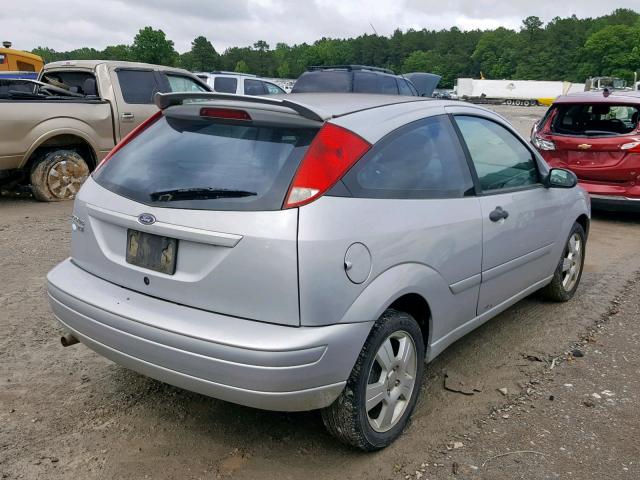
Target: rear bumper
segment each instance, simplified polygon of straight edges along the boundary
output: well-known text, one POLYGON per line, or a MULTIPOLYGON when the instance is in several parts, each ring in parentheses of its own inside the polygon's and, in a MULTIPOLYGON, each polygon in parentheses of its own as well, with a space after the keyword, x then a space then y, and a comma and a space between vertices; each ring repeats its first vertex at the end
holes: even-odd
POLYGON ((580 186, 584 188, 590 195, 594 209, 628 211, 640 211, 640 185, 626 186, 618 184, 606 184, 602 182, 595 183, 583 181, 580 181, 580 186))
POLYGON ((593 194, 595 195, 591 195, 592 206, 596 209, 615 211, 640 212, 640 198, 630 198, 622 196, 612 196, 593 194))
POLYGON ((52 309, 59 322, 89 348, 119 364, 153 378, 176 386, 235 403, 269 410, 298 411, 322 408, 332 403, 342 391, 371 327, 371 322, 332 325, 323 327, 293 327, 269 324, 220 315, 167 302, 122 288, 88 273, 66 260, 48 274, 48 291, 52 309))

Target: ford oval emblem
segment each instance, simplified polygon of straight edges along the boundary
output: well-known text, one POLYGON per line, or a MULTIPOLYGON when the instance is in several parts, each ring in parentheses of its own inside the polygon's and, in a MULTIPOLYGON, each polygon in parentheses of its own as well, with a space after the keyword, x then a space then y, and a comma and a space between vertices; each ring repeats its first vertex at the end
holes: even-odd
POLYGON ((143 213, 138 216, 138 220, 140 224, 147 225, 151 225, 155 223, 156 219, 154 215, 147 213, 143 213))

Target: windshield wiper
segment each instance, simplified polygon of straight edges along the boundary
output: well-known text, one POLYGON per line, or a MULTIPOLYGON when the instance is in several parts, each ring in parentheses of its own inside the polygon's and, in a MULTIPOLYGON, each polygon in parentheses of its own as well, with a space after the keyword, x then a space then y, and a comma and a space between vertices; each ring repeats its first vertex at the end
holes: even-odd
POLYGON ((151 200, 165 202, 185 200, 201 200, 227 198, 238 198, 257 195, 257 193, 248 191, 216 188, 186 188, 182 189, 178 189, 154 192, 150 194, 151 200))

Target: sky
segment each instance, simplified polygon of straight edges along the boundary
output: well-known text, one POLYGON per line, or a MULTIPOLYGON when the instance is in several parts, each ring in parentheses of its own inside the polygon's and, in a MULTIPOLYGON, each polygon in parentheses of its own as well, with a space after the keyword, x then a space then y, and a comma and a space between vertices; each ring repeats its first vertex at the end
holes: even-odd
POLYGON ((259 40, 265 40, 273 48, 279 41, 291 44, 314 41, 323 37, 346 38, 374 32, 388 36, 396 29, 441 29, 456 26, 462 30, 495 28, 501 26, 518 29, 524 17, 536 15, 546 22, 557 16, 595 17, 608 13, 617 8, 634 8, 640 11, 640 0, 391 0, 143 0, 19 0, 6 2, 0 10, 0 41, 10 40, 17 49, 30 50, 38 46, 46 46, 61 51, 84 47, 102 49, 108 45, 131 44, 139 29, 146 26, 162 29, 173 42, 180 53, 189 50, 191 40, 200 35, 206 36, 220 53, 230 46, 248 46, 259 40))

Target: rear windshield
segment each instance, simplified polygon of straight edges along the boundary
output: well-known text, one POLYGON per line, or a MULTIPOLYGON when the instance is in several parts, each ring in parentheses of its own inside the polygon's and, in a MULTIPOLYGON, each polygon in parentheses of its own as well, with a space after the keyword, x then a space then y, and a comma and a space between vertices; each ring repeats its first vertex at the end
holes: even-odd
POLYGON ((219 210, 277 210, 281 208, 290 183, 303 155, 318 130, 267 126, 250 126, 226 124, 203 120, 188 120, 163 117, 112 157, 94 176, 97 183, 118 194, 143 204, 171 208, 219 210))
POLYGON ((561 104, 556 107, 557 112, 552 117, 551 131, 558 134, 588 136, 606 136, 627 134, 637 130, 640 113, 635 106, 595 103, 597 104, 561 104))
POLYGON ((351 72, 342 70, 334 71, 320 71, 303 73, 296 82, 291 93, 327 92, 331 92, 344 93, 352 91, 352 76, 351 72))

